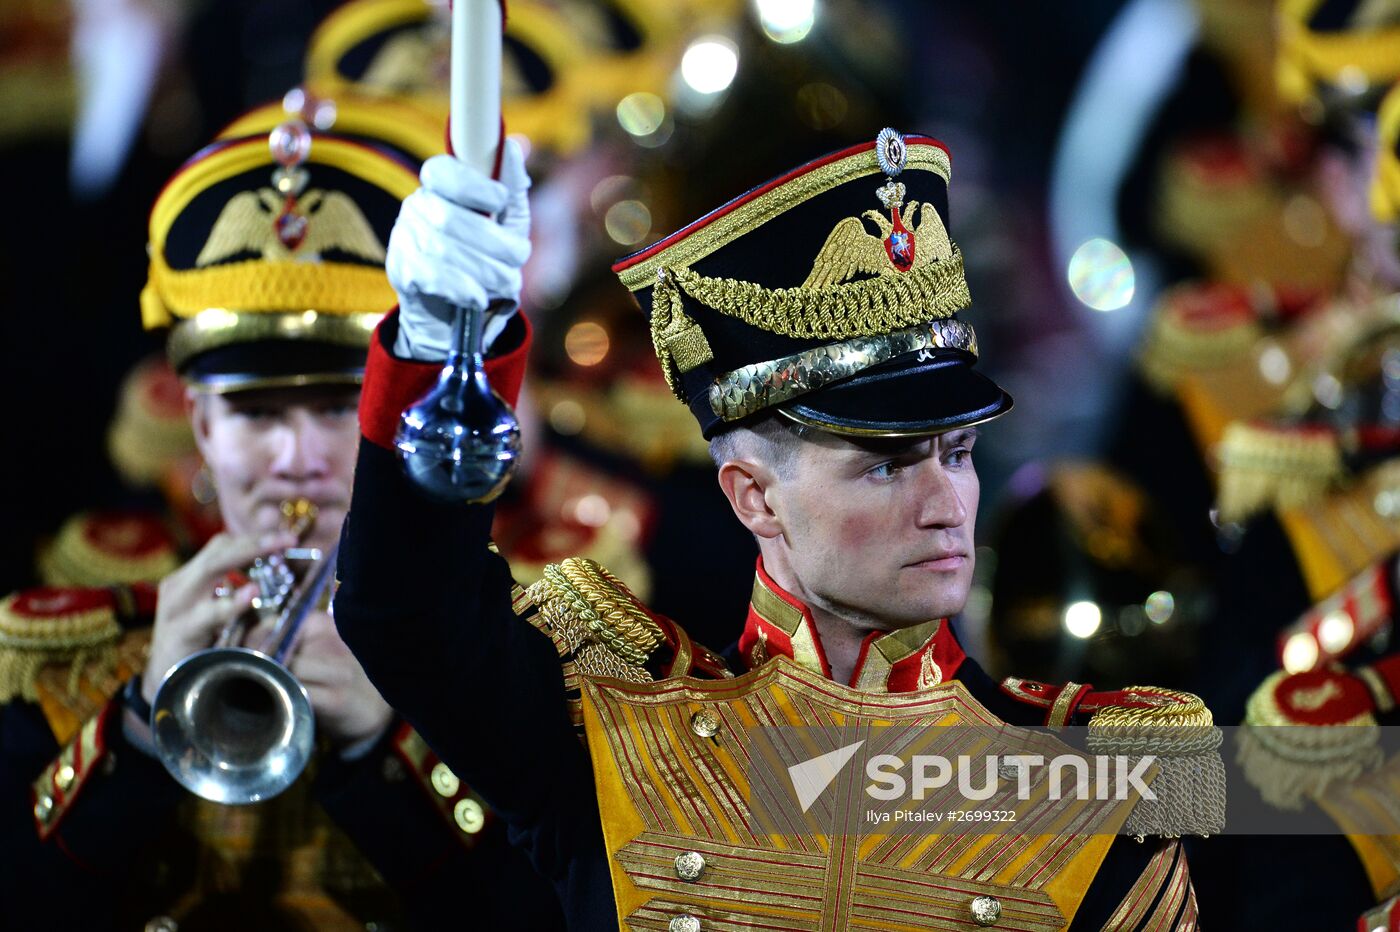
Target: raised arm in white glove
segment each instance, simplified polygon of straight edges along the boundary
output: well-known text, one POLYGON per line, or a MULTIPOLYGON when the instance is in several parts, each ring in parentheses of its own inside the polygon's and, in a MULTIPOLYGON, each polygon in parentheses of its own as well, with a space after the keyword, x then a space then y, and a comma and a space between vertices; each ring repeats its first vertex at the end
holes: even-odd
POLYGON ((522 285, 521 271, 530 254, 528 190, 531 184, 519 145, 507 138, 503 148, 499 183, 451 156, 435 156, 424 163, 420 175, 422 186, 404 201, 387 249, 387 275, 400 300, 399 330, 393 353, 397 356, 428 361, 442 360, 449 353, 454 307, 478 304, 485 308, 483 348, 488 348, 517 309, 522 285))

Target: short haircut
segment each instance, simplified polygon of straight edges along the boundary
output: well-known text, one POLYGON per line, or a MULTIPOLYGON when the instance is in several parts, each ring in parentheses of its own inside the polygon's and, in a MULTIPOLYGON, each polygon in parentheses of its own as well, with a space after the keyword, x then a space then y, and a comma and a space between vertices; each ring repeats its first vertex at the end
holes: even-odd
POLYGON ((794 422, 778 413, 772 412, 749 423, 728 428, 712 438, 709 444, 710 455, 717 469, 730 461, 745 459, 760 462, 769 466, 780 476, 786 477, 790 474, 799 444, 815 432, 813 428, 794 422))

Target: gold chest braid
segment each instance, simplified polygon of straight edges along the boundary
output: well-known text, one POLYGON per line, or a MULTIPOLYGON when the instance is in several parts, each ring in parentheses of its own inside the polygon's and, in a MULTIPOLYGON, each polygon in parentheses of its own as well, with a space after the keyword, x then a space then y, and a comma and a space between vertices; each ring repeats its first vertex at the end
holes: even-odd
MULTIPOLYGON (((975 700, 961 682, 930 680, 914 693, 876 693, 841 686, 781 655, 736 678, 671 620, 652 614, 606 571, 584 559, 547 567, 543 580, 514 593, 515 612, 552 639, 559 652, 572 720, 582 727, 591 758, 620 927, 635 930, 680 930, 710 928, 855 929, 942 929, 994 922, 999 929, 1062 930, 1072 922, 1117 833, 1153 833, 1157 819, 1141 820, 1131 798, 1081 804, 1049 798, 1040 790, 1015 804, 1015 834, 886 830, 837 832, 812 821, 804 804, 805 832, 750 809, 749 800, 769 789, 752 783, 749 761, 766 753, 753 738, 755 726, 805 726, 808 735, 885 725, 936 726, 905 729, 905 750, 978 754, 1038 752, 1048 759, 1069 749, 1055 737, 1008 727, 975 700)), ((1180 842, 1162 842, 1105 927, 1114 930, 1195 928, 1196 906, 1180 842)), ((1151 786, 1181 792, 1179 775, 1163 761, 1146 776, 1151 786)), ((1159 724, 1157 709, 1110 715, 1114 727, 1159 724)), ((1109 733, 1099 753, 1119 753, 1109 733)))
MULTIPOLYGON (((665 929, 674 917, 694 916, 703 928, 774 927, 801 929, 939 929, 968 925, 974 901, 994 897, 1001 908, 997 928, 1060 930, 1071 922, 1130 805, 1097 808, 1091 817, 1030 816, 1019 834, 917 833, 804 835, 756 833, 747 801, 751 792, 746 764, 751 750, 744 729, 757 725, 853 726, 890 724, 1003 726, 956 681, 911 694, 870 695, 838 686, 781 657, 744 676, 710 683, 683 678, 643 684, 583 678, 583 713, 622 928, 665 929)), ((1158 871, 1188 890, 1184 865, 1178 871, 1158 871)))

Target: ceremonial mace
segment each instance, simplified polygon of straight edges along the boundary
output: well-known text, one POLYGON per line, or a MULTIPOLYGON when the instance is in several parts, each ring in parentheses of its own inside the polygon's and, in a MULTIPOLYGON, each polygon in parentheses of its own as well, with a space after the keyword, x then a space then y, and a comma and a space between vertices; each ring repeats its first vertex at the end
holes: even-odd
MULTIPOLYGON (((410 480, 425 493, 439 501, 474 504, 492 501, 501 493, 513 472, 520 449, 519 423, 508 405, 490 387, 484 370, 482 340, 484 307, 455 307, 450 351, 435 388, 403 412, 395 441, 401 463, 410 480)), ((453 0, 452 14, 449 136, 455 157, 488 174, 495 174, 502 133, 500 94, 503 17, 501 0, 453 0)))

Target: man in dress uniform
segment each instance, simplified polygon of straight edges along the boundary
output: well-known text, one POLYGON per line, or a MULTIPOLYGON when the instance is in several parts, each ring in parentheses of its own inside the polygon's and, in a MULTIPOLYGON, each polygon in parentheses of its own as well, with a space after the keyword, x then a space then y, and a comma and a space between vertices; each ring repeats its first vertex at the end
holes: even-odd
POLYGON ((401 201, 416 185, 416 160, 358 137, 313 131, 290 120, 267 133, 220 140, 196 155, 170 180, 151 212, 149 281, 140 302, 146 328, 169 328, 168 357, 187 387, 191 426, 217 495, 225 528, 186 563, 152 587, 43 589, 17 593, 0 605, 0 789, 4 802, 3 884, 6 928, 362 929, 452 923, 502 927, 496 906, 508 902, 510 917, 547 929, 558 922, 554 896, 504 839, 504 828, 377 693, 323 611, 309 614, 287 665, 311 696, 320 750, 307 772, 284 796, 246 808, 210 804, 184 791, 154 757, 149 709, 171 665, 211 645, 230 620, 248 611, 258 590, 243 574, 253 562, 297 546, 332 552, 348 505, 366 341, 394 297, 384 273, 384 249, 401 201), (309 502, 313 521, 295 533, 283 525, 289 502, 309 502))
MULTIPOLYGON (((937 836, 893 835, 882 857, 835 840, 780 849, 749 827, 742 722, 827 726, 837 720, 933 724, 971 715, 987 721, 1064 724, 1103 714, 1207 726, 1210 713, 1191 695, 1147 687, 1104 693, 1082 684, 994 683, 960 647, 951 620, 963 607, 971 579, 978 482, 971 456, 979 427, 1009 410, 1011 398, 973 368, 978 347, 971 325, 955 316, 970 305, 960 253, 947 234, 948 150, 934 139, 884 131, 879 139, 815 160, 751 191, 614 267, 647 311, 666 380, 710 439, 722 490, 761 550, 747 619, 734 621, 738 642, 723 658, 692 641, 682 625, 648 611, 602 567, 584 560, 563 560, 526 590, 490 544, 491 506, 434 504, 410 485, 392 451, 400 413, 438 377, 450 304, 508 308, 488 316, 488 377, 507 400, 518 390, 529 333, 523 316, 511 313, 529 250, 527 182, 518 148, 507 142, 497 183, 450 159, 431 159, 401 213, 387 263, 401 303, 372 341, 361 408, 362 447, 342 545, 335 621, 376 685, 491 804, 559 892, 571 927, 694 930, 709 928, 1195 927, 1196 906, 1180 841, 1093 835, 1012 835, 954 844, 937 836)), ((1208 804, 1176 833, 1214 832, 1218 812, 1208 804)))

